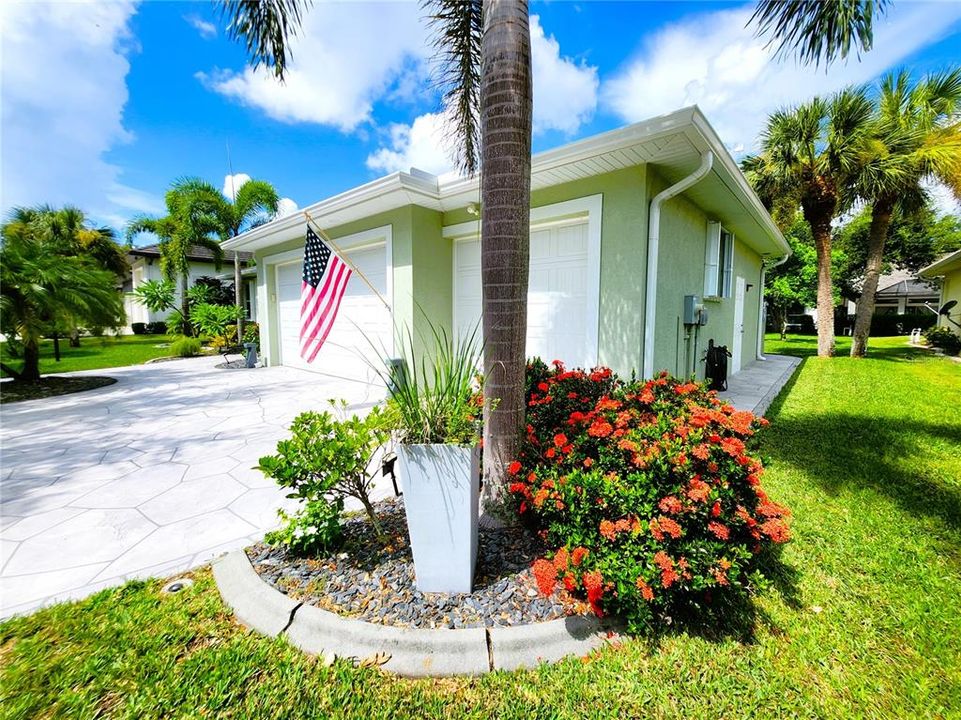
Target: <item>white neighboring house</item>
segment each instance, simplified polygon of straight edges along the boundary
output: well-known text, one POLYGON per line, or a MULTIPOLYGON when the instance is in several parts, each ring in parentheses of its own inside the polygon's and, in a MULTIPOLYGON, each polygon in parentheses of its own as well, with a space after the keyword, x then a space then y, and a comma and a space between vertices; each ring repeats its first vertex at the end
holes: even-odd
MULTIPOLYGON (((123 284, 123 289, 127 322, 124 332, 128 334, 132 333, 132 324, 165 321, 172 311, 154 312, 147 309, 133 293, 139 286, 150 280, 160 281, 164 279, 160 266, 160 252, 158 244, 129 249, 127 259, 131 269, 123 284)), ((207 276, 233 282, 234 251, 225 251, 223 261, 218 269, 211 252, 206 248, 194 246, 190 256, 190 269, 189 276, 191 286, 199 278, 207 276)), ((256 269, 247 267, 252 257, 252 253, 240 252, 244 290, 245 315, 248 320, 256 317, 256 269)), ((176 286, 176 294, 178 307, 180 300, 180 284, 178 279, 176 286)))

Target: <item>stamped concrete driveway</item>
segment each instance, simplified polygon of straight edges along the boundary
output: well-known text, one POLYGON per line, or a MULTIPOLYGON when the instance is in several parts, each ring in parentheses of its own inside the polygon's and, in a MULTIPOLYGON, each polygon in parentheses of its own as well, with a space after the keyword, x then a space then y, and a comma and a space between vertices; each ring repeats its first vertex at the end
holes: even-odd
POLYGON ((260 456, 272 452, 294 417, 303 410, 324 408, 329 398, 342 398, 359 411, 379 398, 376 388, 289 368, 218 370, 213 357, 93 372, 118 378, 117 384, 96 391, 3 406, 0 421, 0 618, 54 601, 81 597, 131 578, 172 574, 200 564, 220 553, 258 539, 277 522, 276 509, 292 502, 254 467, 260 456))

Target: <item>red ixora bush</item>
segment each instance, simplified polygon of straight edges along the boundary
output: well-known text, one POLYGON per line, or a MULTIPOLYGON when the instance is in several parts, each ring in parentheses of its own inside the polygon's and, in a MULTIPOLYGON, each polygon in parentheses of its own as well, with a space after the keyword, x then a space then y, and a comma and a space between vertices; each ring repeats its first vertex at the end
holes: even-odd
POLYGON ((767 421, 723 403, 701 385, 663 375, 646 382, 621 382, 609 369, 567 370, 556 360, 551 368, 537 359, 528 364, 528 422, 521 457, 510 465, 511 490, 521 516, 556 551, 533 564, 540 591, 550 595, 560 583, 570 592, 583 593, 598 616, 609 613, 625 618, 631 630, 641 629, 659 614, 722 592, 745 592, 754 577, 753 559, 764 547, 789 540, 788 509, 769 500, 760 485, 763 464, 748 451, 753 436, 767 421))

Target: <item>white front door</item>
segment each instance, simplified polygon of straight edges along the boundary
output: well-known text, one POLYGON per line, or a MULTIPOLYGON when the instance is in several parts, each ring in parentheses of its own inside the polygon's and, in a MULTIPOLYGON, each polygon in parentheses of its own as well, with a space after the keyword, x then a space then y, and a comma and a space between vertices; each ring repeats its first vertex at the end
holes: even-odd
POLYGON ((737 373, 741 368, 741 361, 742 345, 744 330, 744 311, 746 287, 746 283, 743 277, 738 276, 736 279, 732 349, 732 363, 731 374, 737 373))
MULTIPOLYGON (((311 364, 306 363, 300 355, 300 298, 302 279, 302 259, 276 266, 277 302, 277 316, 279 337, 280 363, 347 379, 368 382, 377 382, 377 374, 369 365, 382 363, 381 355, 389 355, 392 350, 392 325, 390 311, 355 270, 348 283, 335 322, 322 348, 311 364)), ((387 298, 387 268, 385 246, 381 244, 344 252, 346 257, 354 267, 362 272, 382 297, 387 298)))
MULTIPOLYGON (((589 297, 591 288, 589 254, 587 220, 570 224, 531 230, 526 352, 528 357, 538 356, 546 362, 559 359, 571 366, 591 367, 596 364, 596 307, 589 297)), ((455 286, 454 313, 457 330, 464 335, 480 323, 482 302, 480 241, 476 239, 458 241, 455 250, 455 286)))

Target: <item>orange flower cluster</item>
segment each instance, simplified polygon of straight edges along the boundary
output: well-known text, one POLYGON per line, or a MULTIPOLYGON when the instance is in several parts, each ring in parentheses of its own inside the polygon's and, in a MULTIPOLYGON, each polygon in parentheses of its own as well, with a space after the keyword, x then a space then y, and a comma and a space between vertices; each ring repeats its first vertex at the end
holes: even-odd
POLYGON ((680 538, 683 533, 680 525, 671 518, 662 515, 658 517, 651 519, 649 526, 651 533, 655 539, 662 543, 667 535, 674 539, 680 538))

